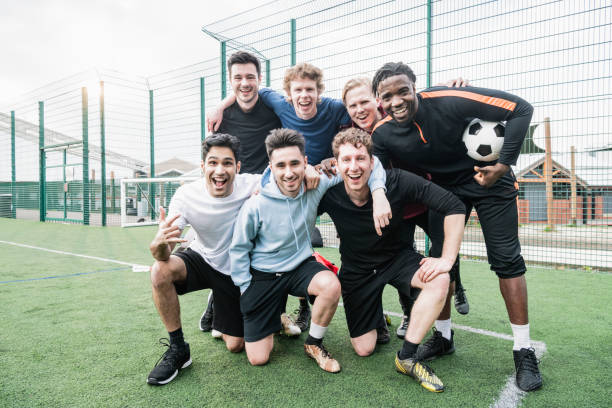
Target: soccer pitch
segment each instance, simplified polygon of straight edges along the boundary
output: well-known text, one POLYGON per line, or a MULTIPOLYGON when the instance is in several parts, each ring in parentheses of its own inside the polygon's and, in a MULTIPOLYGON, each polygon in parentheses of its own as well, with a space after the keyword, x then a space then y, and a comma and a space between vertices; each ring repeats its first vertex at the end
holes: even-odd
MULTIPOLYGON (((544 383, 542 390, 520 395, 505 386, 513 372, 512 341, 496 334, 511 335, 507 317, 496 279, 485 263, 462 261, 462 277, 470 303, 470 315, 461 316, 454 313, 456 353, 431 363, 446 387, 445 393, 433 395, 410 378, 394 372, 393 358, 402 341, 395 336, 368 358, 359 358, 350 346, 343 308, 339 307, 324 343, 343 368, 339 374, 324 373, 303 352, 304 333, 299 339, 278 337, 270 363, 262 367, 250 367, 244 353, 230 354, 222 342, 198 331, 198 322, 209 291, 197 292, 181 297, 183 330, 191 348, 193 364, 165 387, 152 387, 145 384, 146 376, 164 350, 156 341, 167 336, 153 304, 148 273, 133 273, 131 264, 151 264, 148 246, 156 227, 127 229, 55 224, 0 218, 0 297, 2 304, 0 344, 0 407, 40 407, 257 406, 334 406, 353 407, 376 406, 461 407, 517 406, 538 407, 609 407, 612 394, 612 274, 581 271, 530 268, 527 274, 532 338, 546 348, 540 365, 544 383)), ((384 296, 384 308, 392 313, 392 333, 398 327, 400 308, 395 289, 388 287, 384 296)), ((339 264, 336 249, 322 249, 323 254, 339 264)), ((288 310, 298 306, 292 298, 288 310)))

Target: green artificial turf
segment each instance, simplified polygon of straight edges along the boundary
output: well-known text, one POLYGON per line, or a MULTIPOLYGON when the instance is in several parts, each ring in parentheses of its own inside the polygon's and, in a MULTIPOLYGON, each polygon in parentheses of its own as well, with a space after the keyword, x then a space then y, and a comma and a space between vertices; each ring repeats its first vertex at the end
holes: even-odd
MULTIPOLYGON (((2 304, 0 339, 0 406, 41 407, 260 406, 345 406, 487 407, 495 402, 513 370, 511 341, 455 329, 456 353, 430 363, 447 387, 443 394, 429 393, 410 378, 394 372, 393 355, 401 346, 401 340, 394 336, 390 344, 379 346, 373 355, 362 359, 351 350, 343 307, 339 307, 324 342, 343 366, 340 374, 326 374, 304 355, 301 338, 277 337, 270 364, 262 367, 250 367, 244 353, 230 354, 222 342, 198 330, 198 321, 206 302, 208 290, 181 296, 183 330, 191 348, 193 364, 163 388, 146 385, 146 376, 164 350, 156 341, 166 335, 153 304, 148 273, 136 273, 124 265, 25 248, 0 243, 0 297, 2 304)), ((523 407, 609 407, 612 387, 612 327, 611 308, 612 274, 579 271, 530 268, 527 274, 532 338, 546 343, 547 351, 540 362, 545 387, 524 397, 523 407)), ((155 231, 154 226, 128 229, 91 227, 0 219, 0 240, 141 264, 151 264, 148 245, 155 231)), ((456 324, 511 334, 497 280, 485 263, 463 261, 462 278, 470 304, 469 316, 452 315, 456 324)), ((396 289, 386 288, 383 301, 385 310, 400 313, 396 289)), ((336 249, 324 248, 319 251, 338 265, 340 260, 336 249)), ((298 306, 296 299, 290 297, 289 312, 298 306)), ((393 316, 392 334, 401 320, 393 316)))

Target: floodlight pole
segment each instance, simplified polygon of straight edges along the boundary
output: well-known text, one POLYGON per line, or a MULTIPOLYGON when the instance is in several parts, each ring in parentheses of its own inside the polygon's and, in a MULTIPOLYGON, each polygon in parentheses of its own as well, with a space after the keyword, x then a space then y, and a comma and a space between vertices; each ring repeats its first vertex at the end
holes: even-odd
POLYGON ((100 133, 101 162, 101 225, 106 226, 107 211, 106 210, 106 160, 105 153, 106 155, 105 144, 105 115, 104 92, 104 81, 100 81, 100 133))

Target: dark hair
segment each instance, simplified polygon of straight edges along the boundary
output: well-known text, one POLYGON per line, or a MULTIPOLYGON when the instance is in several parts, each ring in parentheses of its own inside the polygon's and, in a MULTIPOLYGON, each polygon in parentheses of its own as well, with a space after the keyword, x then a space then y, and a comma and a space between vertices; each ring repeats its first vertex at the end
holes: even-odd
POLYGON ((202 141, 202 160, 205 160, 208 153, 212 147, 227 147, 231 149, 234 155, 236 162, 239 160, 240 142, 238 138, 234 136, 228 134, 218 133, 213 134, 208 136, 202 141))
POLYGON ((303 156, 305 153, 305 141, 303 135, 299 132, 292 129, 280 128, 278 129, 273 129, 266 138, 265 143, 268 156, 270 158, 273 151, 280 148, 297 146, 303 156))
POLYGON ((244 51, 238 51, 231 55, 227 61, 228 72, 231 74, 231 67, 235 64, 246 64, 251 63, 255 65, 258 76, 262 75, 261 74, 261 69, 259 59, 251 53, 244 51))
POLYGON ((378 86, 381 82, 390 77, 398 75, 407 75, 412 82, 416 83, 416 77, 412 69, 408 65, 401 62, 394 63, 392 62, 388 62, 378 69, 374 75, 372 82, 372 89, 374 96, 378 96, 378 86))
POLYGON ((340 146, 346 144, 350 144, 358 149, 362 146, 364 146, 371 157, 372 153, 373 143, 371 137, 368 133, 361 129, 355 128, 349 128, 337 133, 332 142, 332 148, 334 156, 337 160, 340 146))

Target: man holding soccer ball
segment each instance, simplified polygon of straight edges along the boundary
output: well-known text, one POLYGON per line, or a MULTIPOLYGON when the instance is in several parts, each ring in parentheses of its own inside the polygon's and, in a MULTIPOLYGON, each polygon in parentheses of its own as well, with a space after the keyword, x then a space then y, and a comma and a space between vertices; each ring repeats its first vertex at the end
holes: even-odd
MULTIPOLYGON (((535 353, 530 342, 528 316, 527 289, 524 274, 526 270, 518 238, 517 182, 509 166, 516 163, 534 108, 521 98, 501 91, 472 87, 458 88, 436 87, 417 93, 415 88, 416 76, 408 65, 399 62, 386 64, 377 71, 371 87, 389 116, 378 123, 373 132, 374 153, 385 165, 432 175, 432 181, 452 192, 462 200, 466 208, 466 220, 474 207, 477 213, 483 230, 489 263, 499 279, 500 290, 506 304, 514 339, 513 351, 518 387, 527 392, 541 387, 542 382, 535 353), (488 121, 506 121, 504 144, 497 161, 483 165, 467 156, 462 137, 465 127, 473 117, 488 121)), ((451 329, 450 298, 435 323, 434 335, 419 347, 417 357, 424 361, 454 352, 453 333, 451 329)), ((443 233, 441 228, 430 228, 430 234, 443 233)))

